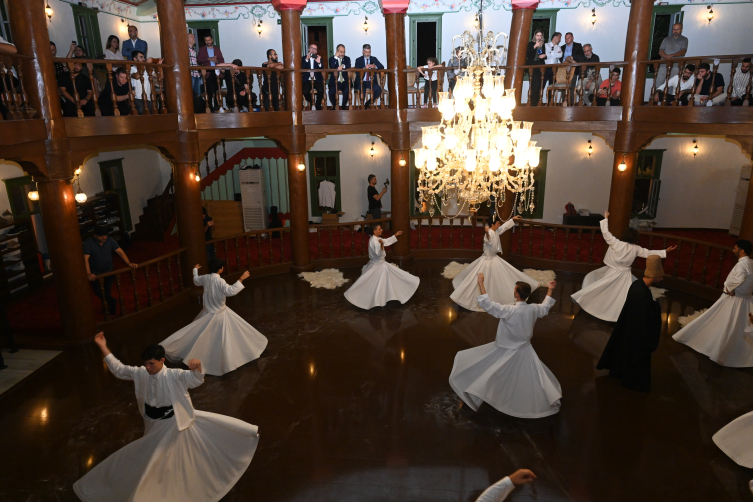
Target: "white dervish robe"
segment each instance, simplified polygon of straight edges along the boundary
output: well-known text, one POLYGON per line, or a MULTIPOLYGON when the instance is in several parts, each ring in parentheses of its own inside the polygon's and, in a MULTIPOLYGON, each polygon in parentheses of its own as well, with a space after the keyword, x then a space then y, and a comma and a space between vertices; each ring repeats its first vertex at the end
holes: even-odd
POLYGON ((631 272, 631 266, 637 257, 646 258, 651 255, 656 255, 666 259, 666 250, 649 250, 637 245, 624 242, 619 240, 610 233, 608 227, 608 221, 605 217, 600 223, 602 234, 609 248, 604 258, 605 267, 600 268, 587 274, 583 281, 581 290, 572 295, 572 299, 584 310, 595 317, 610 322, 616 322, 624 305, 630 285, 636 279, 631 272))
POLYGON ((502 225, 495 231, 490 228, 483 241, 483 254, 457 275, 452 282, 454 290, 450 297, 457 304, 469 310, 483 312, 477 301, 479 291, 477 280, 478 273, 484 273, 488 297, 494 302, 502 304, 510 304, 515 302, 514 291, 515 283, 519 281, 526 282, 531 285, 532 290, 536 290, 539 286, 538 282, 512 266, 497 255, 502 249, 499 236, 514 227, 514 220, 510 219, 502 225))
POLYGON ((502 305, 492 302, 486 294, 478 297, 478 304, 492 316, 500 319, 495 342, 457 352, 449 380, 450 385, 462 400, 475 411, 484 401, 504 414, 522 418, 539 418, 557 413, 560 407, 561 387, 555 376, 539 359, 530 342, 536 320, 547 315, 555 300, 548 295, 541 304, 531 304, 521 301, 511 305, 502 305))
POLYGON ((206 373, 211 375, 220 376, 258 358, 267 346, 268 340, 236 313, 226 306, 226 298, 237 294, 245 288, 239 280, 231 286, 216 273, 198 276, 198 269, 193 269, 194 284, 203 287, 203 309, 192 323, 171 335, 160 344, 165 348, 167 358, 173 362, 186 361, 199 358, 206 373))
POLYGON ((73 485, 74 491, 83 502, 217 502, 232 488, 250 464, 258 443, 258 428, 243 421, 217 414, 194 410, 188 390, 203 384, 204 373, 164 367, 154 375, 149 375, 146 368, 123 365, 114 355, 110 354, 104 358, 108 367, 116 378, 134 381, 137 403, 145 424, 145 436, 122 448, 97 465, 73 485), (145 415, 145 404, 157 407, 173 405, 174 416, 164 419, 154 420, 145 415))
POLYGON ((725 291, 734 291, 734 296, 724 294, 704 313, 677 332, 673 337, 677 341, 684 344, 705 355, 718 364, 729 367, 753 367, 753 342, 744 334, 746 327, 750 324, 748 315, 753 308, 753 260, 747 257, 742 257, 730 272, 724 284, 725 291))
POLYGON ((718 431, 712 438, 716 445, 727 455, 738 464, 749 469, 753 469, 753 411, 737 418, 718 431))
MULTIPOLYGON (((390 300, 397 300, 404 303, 412 297, 419 285, 420 279, 402 270, 398 267, 385 261, 386 253, 381 247, 380 238, 372 236, 369 242, 369 261, 362 269, 362 273, 358 280, 345 292, 345 297, 349 302, 358 307, 367 310, 377 306, 385 306, 390 300)), ((398 241, 396 235, 383 240, 384 248, 398 241)))
POLYGON ((505 500, 509 494, 516 488, 509 477, 505 477, 489 487, 476 499, 476 502, 501 502, 505 500))

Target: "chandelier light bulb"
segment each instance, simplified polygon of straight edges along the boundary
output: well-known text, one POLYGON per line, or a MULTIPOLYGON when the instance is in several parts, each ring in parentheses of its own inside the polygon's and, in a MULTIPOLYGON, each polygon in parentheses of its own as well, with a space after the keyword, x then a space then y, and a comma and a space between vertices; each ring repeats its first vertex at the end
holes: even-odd
POLYGON ((305 171, 306 167, 305 163, 301 162, 300 162, 297 167, 298 171, 301 172, 305 171))
POLYGON ((76 193, 75 198, 76 201, 81 204, 85 203, 87 199, 87 195, 81 191, 80 187, 79 189, 80 190, 76 193))
POLYGON ((436 155, 432 154, 431 154, 427 156, 426 161, 426 169, 429 171, 435 171, 437 167, 437 160, 436 155))
POLYGON ((466 171, 471 172, 475 170, 477 166, 476 151, 475 149, 467 149, 466 154, 466 158, 465 167, 466 171))
POLYGON ((528 152, 528 163, 531 168, 535 168, 538 167, 540 160, 540 153, 541 147, 537 147, 529 147, 528 152))
POLYGON ((625 154, 623 154, 623 157, 621 162, 618 166, 618 170, 621 172, 624 172, 627 168, 627 166, 625 160, 625 154))
POLYGON ((39 195, 37 191, 35 190, 33 190, 28 192, 28 196, 29 200, 34 201, 38 201, 39 199, 39 195))
POLYGON ((492 172, 496 172, 500 170, 500 163, 501 165, 500 156, 500 152, 496 150, 492 150, 490 153, 489 166, 489 170, 492 172))

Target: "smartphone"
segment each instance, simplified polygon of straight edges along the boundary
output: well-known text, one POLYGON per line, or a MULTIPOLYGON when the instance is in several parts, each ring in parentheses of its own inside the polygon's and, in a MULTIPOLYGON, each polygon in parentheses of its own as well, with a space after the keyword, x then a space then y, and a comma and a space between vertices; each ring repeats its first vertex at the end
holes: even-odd
POLYGON ((72 44, 77 44, 77 41, 73 40, 75 41, 72 41, 72 44))

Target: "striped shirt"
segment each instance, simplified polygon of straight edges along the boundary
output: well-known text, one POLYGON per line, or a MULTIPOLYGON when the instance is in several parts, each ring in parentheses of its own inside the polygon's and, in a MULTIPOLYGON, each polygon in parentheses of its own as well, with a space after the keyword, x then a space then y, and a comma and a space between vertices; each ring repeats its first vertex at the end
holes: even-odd
MULTIPOLYGON (((198 66, 197 59, 197 53, 195 49, 193 47, 189 46, 189 54, 190 66, 195 67, 193 66, 198 66)), ((191 76, 194 77, 200 77, 200 72, 197 70, 191 70, 191 76)))
POLYGON ((751 80, 751 73, 750 69, 747 73, 744 73, 738 69, 734 76, 732 86, 732 97, 737 98, 744 98, 748 85, 751 80))

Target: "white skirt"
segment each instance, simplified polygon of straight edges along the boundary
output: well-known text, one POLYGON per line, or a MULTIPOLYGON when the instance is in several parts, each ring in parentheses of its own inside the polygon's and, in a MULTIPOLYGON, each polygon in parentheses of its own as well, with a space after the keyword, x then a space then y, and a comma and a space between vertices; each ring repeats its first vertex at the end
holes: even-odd
POLYGON ((145 435, 114 453, 96 466, 73 485, 73 490, 83 502, 217 502, 234 486, 249 466, 258 444, 258 428, 240 420, 221 415, 195 410, 195 424, 183 431, 179 431, 174 417, 163 420, 145 420, 145 435))
POLYGON ((717 432, 712 438, 718 447, 735 462, 740 465, 747 468, 753 468, 753 411, 734 420, 717 432))
POLYGON ((679 331, 672 337, 676 340, 707 356, 713 361, 723 366, 730 367, 753 367, 753 343, 745 334, 745 330, 749 323, 748 315, 753 305, 752 297, 734 297, 723 294, 710 308, 679 331))
POLYGON ((508 415, 523 418, 539 418, 555 414, 560 410, 561 387, 555 376, 539 359, 530 343, 516 349, 500 348, 494 342, 457 352, 449 381, 450 385, 462 400, 475 411, 484 401, 499 411, 508 415))
POLYGON ((397 300, 401 303, 405 303, 413 296, 419 285, 420 279, 385 261, 367 264, 358 280, 345 292, 344 296, 351 304, 366 310, 379 306, 385 306, 389 301, 397 300))
POLYGON ((628 291, 632 283, 636 279, 627 268, 620 270, 606 266, 588 273, 583 281, 581 290, 570 296, 582 309, 595 317, 608 322, 616 322, 618 319, 627 297, 628 291))
POLYGON ((192 323, 172 335, 160 343, 165 349, 167 359, 173 362, 187 361, 193 359, 200 359, 204 372, 211 375, 220 376, 258 358, 267 346, 268 340, 260 333, 227 306, 223 311, 212 313, 203 310, 192 323))
POLYGON ((539 286, 538 282, 515 268, 500 257, 495 255, 490 259, 483 255, 463 269, 452 281, 454 291, 450 297, 455 303, 469 310, 480 312, 484 311, 478 304, 477 298, 479 294, 477 275, 483 273, 485 279, 484 283, 490 299, 499 304, 510 304, 515 302, 514 291, 515 283, 519 281, 528 282, 531 286, 532 290, 536 290, 539 286))

